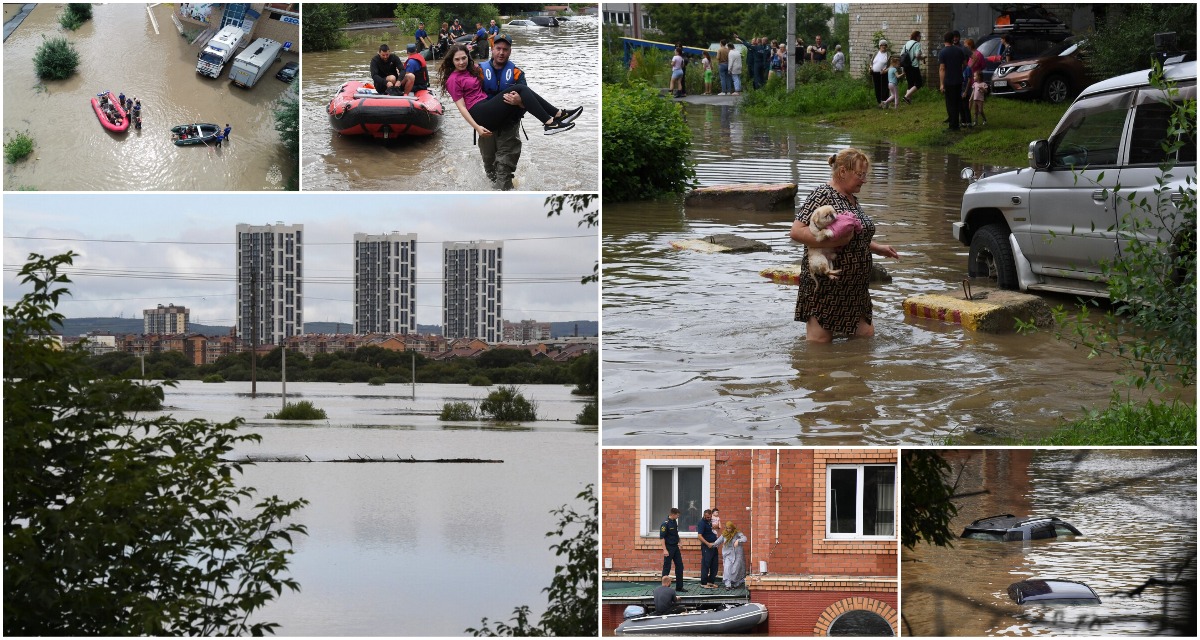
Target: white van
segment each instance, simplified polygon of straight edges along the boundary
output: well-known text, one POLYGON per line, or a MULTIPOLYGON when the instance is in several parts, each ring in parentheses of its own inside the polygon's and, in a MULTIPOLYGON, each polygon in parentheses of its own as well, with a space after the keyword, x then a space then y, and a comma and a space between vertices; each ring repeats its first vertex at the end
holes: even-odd
MULTIPOLYGON (((1196 143, 1193 138, 1178 153, 1166 190, 1155 204, 1155 192, 1165 155, 1161 145, 1168 135, 1168 119, 1173 110, 1164 91, 1149 86, 1149 71, 1139 71, 1100 82, 1084 90, 1061 119, 1048 139, 1029 144, 1030 167, 977 179, 965 191, 959 221, 951 225, 954 237, 969 248, 968 271, 971 277, 987 277, 1003 289, 1045 290, 1106 297, 1108 284, 1102 279, 1101 262, 1115 260, 1126 244, 1117 232, 1119 222, 1128 214, 1149 222, 1150 232, 1187 250, 1193 250, 1195 238, 1170 238, 1171 230, 1180 228, 1181 188, 1195 197, 1196 143), (1132 191, 1149 200, 1149 211, 1131 206, 1127 198, 1132 191)), ((1196 100, 1196 61, 1166 66, 1165 77, 1178 90, 1173 101, 1196 100)), ((963 178, 975 178, 970 169, 963 170, 963 178)))

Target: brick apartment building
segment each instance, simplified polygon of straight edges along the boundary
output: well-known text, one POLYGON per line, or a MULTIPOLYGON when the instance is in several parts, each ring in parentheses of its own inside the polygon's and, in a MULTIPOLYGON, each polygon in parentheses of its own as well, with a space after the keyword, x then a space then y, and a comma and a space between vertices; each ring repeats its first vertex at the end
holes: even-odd
MULTIPOLYGON (((701 553, 694 526, 704 508, 719 507, 723 524, 733 521, 749 540, 745 548, 749 600, 767 605, 768 621, 754 632, 778 636, 823 636, 838 631, 853 618, 858 624, 864 620, 875 629, 898 634, 897 591, 898 537, 896 450, 882 449, 784 449, 655 450, 605 449, 602 464, 604 590, 621 583, 658 581, 663 560, 657 528, 671 506, 680 508, 681 548, 687 577, 698 577, 701 553), (766 574, 760 573, 760 563, 766 563, 766 574)), ((602 631, 610 634, 621 621, 626 602, 602 601, 602 631)), ((690 588, 689 596, 702 590, 690 588)))

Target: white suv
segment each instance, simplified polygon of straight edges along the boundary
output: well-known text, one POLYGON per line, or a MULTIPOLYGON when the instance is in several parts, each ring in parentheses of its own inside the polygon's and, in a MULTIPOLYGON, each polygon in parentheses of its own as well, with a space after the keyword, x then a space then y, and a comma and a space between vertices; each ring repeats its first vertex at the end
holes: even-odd
MULTIPOLYGON (((1162 224, 1182 216, 1180 189, 1195 191, 1196 145, 1194 138, 1177 153, 1176 164, 1156 207, 1154 191, 1161 175, 1160 164, 1166 157, 1160 143, 1167 137, 1168 119, 1172 111, 1164 91, 1149 86, 1149 71, 1140 71, 1100 82, 1084 90, 1058 123, 1049 139, 1029 144, 1030 167, 977 179, 964 193, 960 221, 951 225, 954 237, 969 248, 969 276, 991 278, 1000 289, 1047 290, 1089 295, 1107 296, 1106 282, 1102 278, 1101 262, 1115 259, 1127 243, 1117 232, 1118 223, 1127 215, 1152 222, 1149 232, 1157 231, 1159 238, 1193 251, 1195 238, 1169 238, 1165 230, 1179 228, 1180 224, 1162 224), (1149 200, 1152 211, 1133 209, 1126 198, 1133 191, 1149 200)), ((1174 101, 1196 100, 1196 61, 1166 66, 1165 77, 1179 90, 1174 101)), ((970 169, 963 170, 964 178, 974 178, 970 169)))

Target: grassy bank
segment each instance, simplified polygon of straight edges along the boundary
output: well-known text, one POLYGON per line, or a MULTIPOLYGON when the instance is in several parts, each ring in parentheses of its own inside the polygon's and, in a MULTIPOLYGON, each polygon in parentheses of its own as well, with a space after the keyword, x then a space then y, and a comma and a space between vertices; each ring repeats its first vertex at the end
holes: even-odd
POLYGON ((786 94, 782 81, 774 81, 761 90, 749 93, 744 100, 745 110, 752 115, 792 118, 801 123, 837 126, 861 137, 875 138, 908 147, 940 149, 974 162, 1003 166, 1026 166, 1028 146, 1031 141, 1046 138, 1068 107, 1026 100, 989 97, 984 108, 989 125, 976 128, 964 128, 957 132, 947 131, 946 114, 942 94, 926 86, 914 95, 912 105, 901 103, 899 110, 881 110, 875 102, 873 90, 866 81, 840 76, 832 76, 798 85, 792 95, 786 94))
POLYGON ((1196 442, 1196 410, 1194 405, 1176 401, 1158 403, 1151 401, 1141 404, 1130 402, 1114 402, 1103 411, 1088 411, 1084 417, 1063 426, 1047 437, 1018 444, 1046 446, 1194 446, 1196 442))

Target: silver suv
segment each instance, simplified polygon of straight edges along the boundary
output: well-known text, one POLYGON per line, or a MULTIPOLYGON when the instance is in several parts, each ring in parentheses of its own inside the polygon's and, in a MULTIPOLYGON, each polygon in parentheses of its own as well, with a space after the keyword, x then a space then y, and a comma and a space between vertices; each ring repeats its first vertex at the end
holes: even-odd
MULTIPOLYGON (((1045 290, 1106 297, 1108 291, 1100 265, 1118 257, 1128 241, 1117 233, 1118 224, 1127 214, 1150 223, 1147 232, 1190 251, 1195 238, 1169 238, 1166 230, 1179 228, 1181 224, 1163 224, 1181 216, 1182 190, 1195 189, 1197 144, 1193 138, 1174 158, 1177 164, 1156 207, 1154 191, 1161 175, 1160 163, 1166 159, 1162 144, 1168 134, 1168 120, 1173 108, 1165 102, 1166 92, 1150 87, 1146 70, 1099 82, 1083 91, 1061 119, 1048 140, 1034 141, 1029 148, 1030 167, 979 178, 968 187, 962 201, 960 221, 951 225, 954 237, 969 248, 968 267, 970 277, 986 277, 1002 289, 1045 290), (1131 207, 1127 198, 1131 191, 1150 200, 1150 211, 1131 207)), ((1166 78, 1178 88, 1177 101, 1196 99, 1196 64, 1193 60, 1165 67, 1166 78)), ((963 170, 964 178, 975 178, 970 168, 963 170)))

